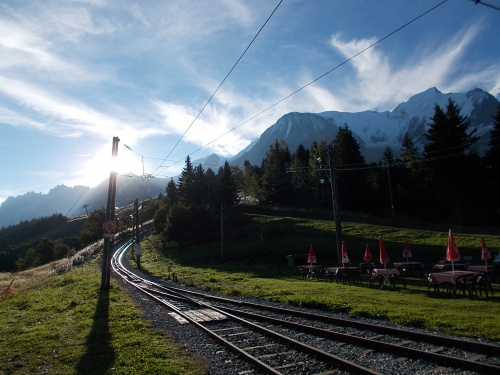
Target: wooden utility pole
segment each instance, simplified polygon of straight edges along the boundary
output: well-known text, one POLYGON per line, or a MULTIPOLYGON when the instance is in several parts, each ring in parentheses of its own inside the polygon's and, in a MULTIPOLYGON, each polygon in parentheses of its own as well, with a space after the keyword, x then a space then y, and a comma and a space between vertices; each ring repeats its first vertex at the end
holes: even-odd
POLYGON ((386 159, 386 164, 387 170, 388 180, 390 196, 391 203, 392 219, 395 219, 395 209, 393 199, 392 187, 391 182, 389 168, 389 163, 386 159))
POLYGON ((221 202, 221 209, 220 213, 221 217, 221 221, 220 226, 221 224, 221 263, 225 262, 224 261, 224 240, 223 223, 223 205, 221 202))
MULTIPOLYGON (((111 261, 111 253, 114 242, 114 236, 116 231, 115 210, 116 182, 117 172, 113 170, 110 172, 106 216, 106 221, 103 226, 104 234, 104 249, 102 263, 102 269, 101 290, 105 290, 109 289, 110 283, 111 261)), ((112 152, 112 158, 117 158, 118 150, 119 137, 113 137, 112 152)))
POLYGON ((140 236, 139 217, 139 213, 138 215, 139 208, 138 199, 136 198, 134 202, 134 224, 135 246, 135 251, 137 266, 139 270, 141 268, 140 261, 142 254, 142 248, 140 244, 140 236))
POLYGON ((342 264, 341 250, 342 242, 342 230, 340 213, 339 204, 338 189, 336 177, 336 172, 334 163, 333 152, 333 148, 329 146, 329 154, 330 178, 332 195, 333 211, 334 218, 336 230, 336 246, 338 258, 339 266, 343 265, 342 264))

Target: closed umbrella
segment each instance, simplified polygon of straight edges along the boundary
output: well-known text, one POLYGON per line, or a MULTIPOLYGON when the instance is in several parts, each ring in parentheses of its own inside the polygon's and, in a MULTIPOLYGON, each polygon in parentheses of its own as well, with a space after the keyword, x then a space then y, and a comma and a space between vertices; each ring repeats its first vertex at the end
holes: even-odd
POLYGON ((316 257, 314 249, 312 244, 311 244, 308 255, 308 258, 307 263, 314 264, 316 263, 316 257))
POLYGON ((366 246, 364 256, 364 260, 367 262, 372 260, 373 258, 368 245, 367 243, 366 246))
POLYGON ((482 238, 482 246, 481 259, 485 261, 485 265, 487 268, 487 260, 491 259, 491 255, 486 245, 484 238, 482 238))
POLYGON ((384 264, 384 268, 386 268, 386 264, 390 262, 385 246, 381 236, 379 239, 380 261, 381 262, 379 263, 384 264))
POLYGON ((345 243, 346 242, 342 241, 342 261, 343 267, 345 267, 345 263, 349 263, 350 262, 348 254, 345 243))
POLYGON ((408 262, 408 258, 411 258, 412 256, 412 254, 410 246, 408 242, 409 241, 405 241, 404 249, 403 253, 403 257, 407 258, 407 262, 408 262))
POLYGON ((446 250, 446 260, 451 261, 452 267, 452 271, 454 274, 454 260, 457 260, 461 258, 452 233, 451 229, 449 229, 449 231, 446 250))

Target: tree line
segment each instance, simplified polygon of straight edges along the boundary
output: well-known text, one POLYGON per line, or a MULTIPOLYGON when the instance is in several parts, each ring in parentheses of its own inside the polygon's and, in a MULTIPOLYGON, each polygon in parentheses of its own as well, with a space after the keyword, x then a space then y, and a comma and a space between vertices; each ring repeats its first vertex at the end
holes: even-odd
POLYGON ((166 195, 160 197, 161 205, 154 216, 154 231, 162 235, 166 242, 173 242, 184 247, 212 242, 220 239, 221 225, 227 227, 227 237, 236 236, 242 217, 237 214, 237 205, 240 201, 239 190, 233 173, 235 169, 225 162, 224 166, 219 168, 217 175, 210 167, 205 171, 202 165, 193 166, 189 155, 185 161, 185 165, 176 183, 172 178, 166 186, 166 195))
MULTIPOLYGON (((176 183, 172 178, 158 199, 144 203, 140 215, 140 223, 154 218, 154 230, 161 235, 165 242, 172 242, 184 247, 219 241, 221 226, 225 227, 224 238, 244 238, 246 221, 239 209, 245 204, 299 208, 332 208, 332 188, 335 183, 341 211, 397 218, 408 217, 430 222, 488 226, 500 224, 500 196, 497 192, 500 180, 500 106, 495 114, 487 150, 482 155, 476 147, 478 139, 470 125, 470 118, 461 115, 459 107, 450 99, 445 109, 437 105, 424 136, 427 142, 422 150, 418 149, 408 134, 403 135, 399 158, 390 147, 385 148, 381 161, 367 164, 360 150, 360 145, 347 124, 343 125, 329 144, 326 140, 314 141, 309 149, 300 144, 292 154, 284 140, 276 140, 269 148, 261 165, 251 165, 247 160, 242 168, 225 163, 216 173, 209 167, 206 171, 201 164, 194 167, 189 156, 176 183), (330 156, 336 170, 336 180, 331 179, 330 156)), ((68 219, 61 215, 31 220, 0 230, 0 271, 13 271, 37 266, 75 253, 79 249, 102 238, 102 225, 105 220, 105 210, 98 210, 91 213, 76 235, 61 236, 61 239, 43 238, 43 234, 68 219), (20 243, 27 237, 26 233, 38 238, 27 243, 20 243)), ((130 212, 117 212, 118 231, 130 227, 132 222, 130 212)))
MULTIPOLYGON (((399 157, 391 147, 385 148, 381 160, 375 163, 366 163, 359 143, 347 124, 342 125, 330 144, 325 140, 316 141, 308 148, 301 144, 292 153, 284 140, 276 140, 269 148, 261 165, 252 165, 246 160, 242 169, 227 163, 216 174, 209 168, 206 172, 201 165, 194 167, 189 157, 177 183, 171 180, 167 186, 163 205, 155 216, 155 228, 166 240, 190 245, 219 240, 221 207, 228 209, 236 207, 237 203, 250 203, 297 208, 332 207, 332 186, 336 184, 341 211, 397 218, 406 217, 430 222, 469 225, 494 226, 500 222, 500 201, 498 193, 500 158, 500 106, 494 118, 487 151, 481 154, 476 146, 478 139, 468 117, 461 115, 459 107, 451 98, 444 109, 437 105, 424 134, 427 143, 421 151, 407 133, 403 136, 399 157), (336 180, 331 180, 330 155, 336 170, 336 180)), ((234 226, 238 223, 233 214, 230 221, 234 226)))
MULTIPOLYGON (((21 221, 19 224, 0 229, 0 272, 12 272, 32 268, 75 255, 78 251, 103 238, 103 224, 106 220, 106 214, 104 208, 92 212, 84 219, 70 220, 62 214, 55 214, 51 216, 38 218, 27 221, 21 221)), ((159 206, 158 200, 141 201, 140 221, 144 222, 152 219, 159 206)), ((132 208, 124 207, 117 211, 118 232, 132 227, 133 220, 131 216, 132 208)))
POLYGON ((16 225, 9 226, 0 230, 0 271, 14 271, 26 269, 34 267, 75 254, 79 245, 78 232, 80 228, 77 223, 68 224, 68 218, 59 213, 54 215, 30 220, 22 221, 16 225))

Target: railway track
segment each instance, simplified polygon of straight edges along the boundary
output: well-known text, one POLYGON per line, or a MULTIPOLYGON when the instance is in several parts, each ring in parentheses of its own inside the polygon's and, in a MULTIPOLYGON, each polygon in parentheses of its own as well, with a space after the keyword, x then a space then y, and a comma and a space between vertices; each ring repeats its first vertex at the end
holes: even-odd
POLYGON ((132 286, 170 310, 169 314, 181 324, 192 324, 249 364, 250 369, 241 373, 293 374, 301 373, 314 374, 354 373, 359 374, 411 373, 413 367, 418 368, 420 373, 432 373, 449 374, 466 372, 472 374, 500 374, 500 345, 449 337, 340 318, 331 315, 215 296, 141 278, 127 268, 124 255, 131 243, 127 243, 117 250, 112 261, 113 270, 132 286))

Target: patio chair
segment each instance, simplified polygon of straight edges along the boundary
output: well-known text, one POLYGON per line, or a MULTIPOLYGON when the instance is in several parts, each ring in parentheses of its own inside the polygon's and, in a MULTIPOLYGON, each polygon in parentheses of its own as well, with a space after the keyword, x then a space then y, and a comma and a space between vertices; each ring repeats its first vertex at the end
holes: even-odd
POLYGON ((435 295, 438 296, 442 294, 448 294, 452 293, 453 288, 451 287, 450 283, 445 282, 443 283, 439 283, 433 278, 429 275, 426 275, 427 278, 429 283, 428 286, 428 290, 429 296, 431 293, 431 287, 433 290, 435 295))
POLYGON ((299 272, 302 279, 306 279, 307 278, 309 274, 309 270, 305 268, 299 266, 298 269, 299 267, 299 272))
POLYGON ((323 278, 326 278, 326 270, 323 268, 315 268, 310 274, 309 276, 312 280, 312 278, 317 278, 315 279, 319 280, 323 278))
POLYGON ((469 298, 471 298, 475 295, 477 298, 476 281, 476 277, 467 275, 461 277, 457 279, 456 284, 456 290, 460 292, 460 290, 461 290, 464 297, 468 294, 469 298))
POLYGON ((474 281, 476 286, 479 291, 481 297, 484 289, 485 295, 487 298, 488 296, 488 292, 491 292, 491 295, 494 296, 493 290, 490 279, 489 278, 487 272, 481 272, 480 275, 476 276, 474 281))

